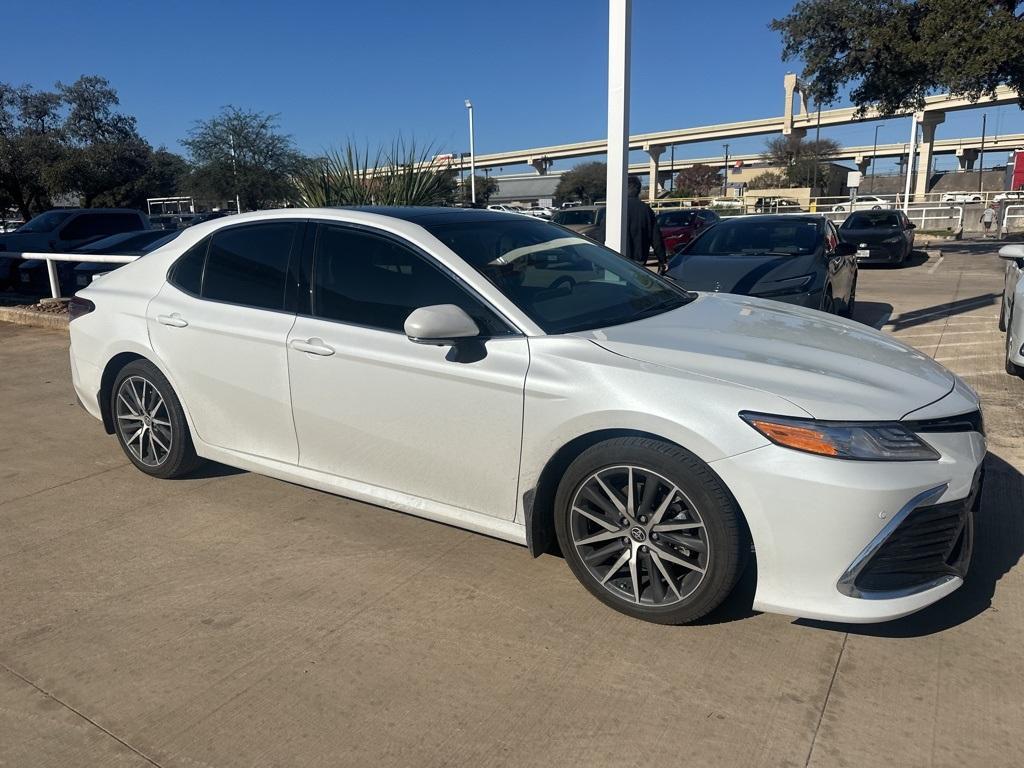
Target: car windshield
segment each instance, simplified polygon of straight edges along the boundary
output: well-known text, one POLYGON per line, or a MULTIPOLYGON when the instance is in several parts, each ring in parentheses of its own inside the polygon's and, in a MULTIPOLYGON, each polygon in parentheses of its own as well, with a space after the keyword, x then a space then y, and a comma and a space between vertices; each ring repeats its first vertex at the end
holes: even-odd
POLYGON ((893 212, 877 211, 855 213, 848 217, 842 224, 842 229, 887 229, 899 226, 899 219, 897 214, 893 212))
POLYGON ((79 252, 105 253, 116 255, 136 252, 156 240, 166 238, 167 233, 162 230, 148 230, 139 232, 117 234, 90 243, 78 249, 79 252))
POLYGON ((424 224, 429 231, 487 279, 546 333, 555 334, 623 324, 675 309, 691 301, 693 295, 612 251, 587 239, 573 235, 542 220, 525 219, 521 221, 488 221, 424 224))
POLYGON ((34 233, 49 232, 54 230, 74 212, 55 210, 38 215, 20 227, 16 232, 25 233, 34 233))
POLYGON ((697 217, 696 213, 692 211, 671 211, 658 214, 657 219, 658 225, 664 227, 676 227, 691 226, 695 221, 697 217))
POLYGON ((695 254, 721 256, 774 255, 805 255, 817 250, 820 239, 820 222, 812 220, 784 217, 766 218, 752 219, 735 218, 723 221, 705 232, 686 249, 686 254, 695 254))
POLYGON ((556 223, 564 226, 593 224, 596 222, 597 210, 582 210, 577 208, 560 211, 554 215, 553 220, 556 223))

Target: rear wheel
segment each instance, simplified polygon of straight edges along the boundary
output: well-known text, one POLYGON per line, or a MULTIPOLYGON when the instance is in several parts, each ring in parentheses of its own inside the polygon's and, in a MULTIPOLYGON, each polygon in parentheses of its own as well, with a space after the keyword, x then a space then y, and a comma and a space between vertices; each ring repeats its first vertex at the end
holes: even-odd
POLYGON ((187 474, 199 464, 181 404, 166 378, 153 364, 145 360, 135 360, 124 367, 117 375, 111 393, 111 409, 118 441, 129 460, 140 470, 154 477, 173 478, 187 474))
POLYGON ((708 466, 682 448, 653 439, 630 437, 607 440, 586 450, 567 469, 556 494, 556 531, 561 549, 571 570, 585 588, 607 605, 630 616, 661 624, 680 624, 696 620, 719 605, 732 590, 742 570, 744 536, 737 504, 708 466))

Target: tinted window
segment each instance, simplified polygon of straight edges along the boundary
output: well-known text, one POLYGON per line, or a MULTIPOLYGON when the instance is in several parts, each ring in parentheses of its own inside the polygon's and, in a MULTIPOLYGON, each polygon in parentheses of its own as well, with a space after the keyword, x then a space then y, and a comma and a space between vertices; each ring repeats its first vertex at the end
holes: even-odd
POLYGON ((575 225, 587 225, 597 223, 597 210, 569 209, 557 212, 552 219, 556 223, 564 226, 575 225))
POLYGON ((692 297, 672 283, 592 241, 540 220, 525 219, 521 221, 473 221, 457 223, 423 224, 429 231, 485 277, 547 333, 559 333, 621 324, 675 309, 687 303, 692 297))
POLYGON ((671 211, 658 214, 657 219, 658 225, 664 227, 679 227, 690 226, 694 224, 697 217, 697 213, 693 211, 671 211))
POLYGON ((405 319, 416 308, 440 304, 453 304, 462 308, 474 319, 483 334, 491 336, 511 333, 508 327, 437 266, 413 250, 387 238, 356 229, 322 225, 318 234, 314 266, 313 289, 313 310, 317 317, 403 333, 405 319))
POLYGON ((202 296, 209 299, 268 309, 283 309, 289 258, 298 223, 292 222, 271 223, 234 227, 215 233, 212 239, 203 280, 202 296))
POLYGON ((86 213, 75 218, 61 231, 60 237, 65 240, 77 240, 110 235, 130 231, 139 230, 143 228, 140 218, 136 214, 126 213, 86 213))
POLYGON ((74 211, 68 211, 54 210, 38 215, 20 227, 17 231, 24 233, 33 233, 50 232, 60 226, 74 211))
POLYGON ((688 254, 726 255, 759 255, 771 253, 782 255, 808 254, 818 248, 822 234, 817 221, 785 217, 758 217, 751 219, 734 219, 721 222, 706 231, 685 250, 688 254))
POLYGON ((842 224, 842 228, 847 229, 864 229, 900 227, 900 220, 897 213, 884 211, 869 211, 855 213, 848 217, 842 224))
POLYGON ((168 278, 171 284, 188 293, 198 296, 201 292, 201 284, 207 249, 210 240, 206 239, 197 244, 183 254, 175 263, 168 278))

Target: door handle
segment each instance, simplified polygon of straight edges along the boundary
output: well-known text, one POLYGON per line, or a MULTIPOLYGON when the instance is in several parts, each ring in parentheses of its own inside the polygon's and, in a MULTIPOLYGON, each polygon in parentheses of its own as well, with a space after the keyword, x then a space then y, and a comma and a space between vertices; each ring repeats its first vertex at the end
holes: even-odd
POLYGON ((158 315, 157 319, 161 324, 172 327, 182 328, 188 326, 188 322, 181 317, 178 313, 173 313, 170 315, 158 315))
POLYGON ((334 349, 326 344, 319 338, 311 338, 306 340, 292 340, 289 344, 291 348, 303 352, 323 356, 329 356, 334 354, 334 349))

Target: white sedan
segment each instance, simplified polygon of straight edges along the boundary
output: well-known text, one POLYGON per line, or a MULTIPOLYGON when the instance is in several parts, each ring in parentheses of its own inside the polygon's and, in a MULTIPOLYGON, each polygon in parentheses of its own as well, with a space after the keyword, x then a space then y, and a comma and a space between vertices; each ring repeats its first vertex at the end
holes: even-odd
POLYGON ((858 195, 854 203, 846 202, 833 205, 832 212, 842 212, 852 210, 873 210, 890 209, 896 207, 894 202, 877 196, 869 195, 858 195))
POLYGON ((609 606, 642 620, 681 624, 706 614, 728 597, 751 555, 757 560, 756 610, 862 623, 899 617, 927 606, 960 587, 971 557, 974 508, 985 449, 978 398, 967 385, 928 356, 864 325, 798 307, 733 295, 691 293, 585 238, 541 220, 478 209, 290 209, 246 214, 187 228, 176 240, 82 290, 71 302, 71 367, 76 395, 141 471, 163 479, 190 473, 201 457, 527 545, 534 555, 558 549, 584 587, 609 606))
POLYGON ((1024 376, 1024 278, 1024 244, 1012 244, 1001 247, 999 256, 1007 261, 1004 279, 1004 289, 1000 308, 999 329, 1005 332, 1005 369, 1010 375, 1024 376))

